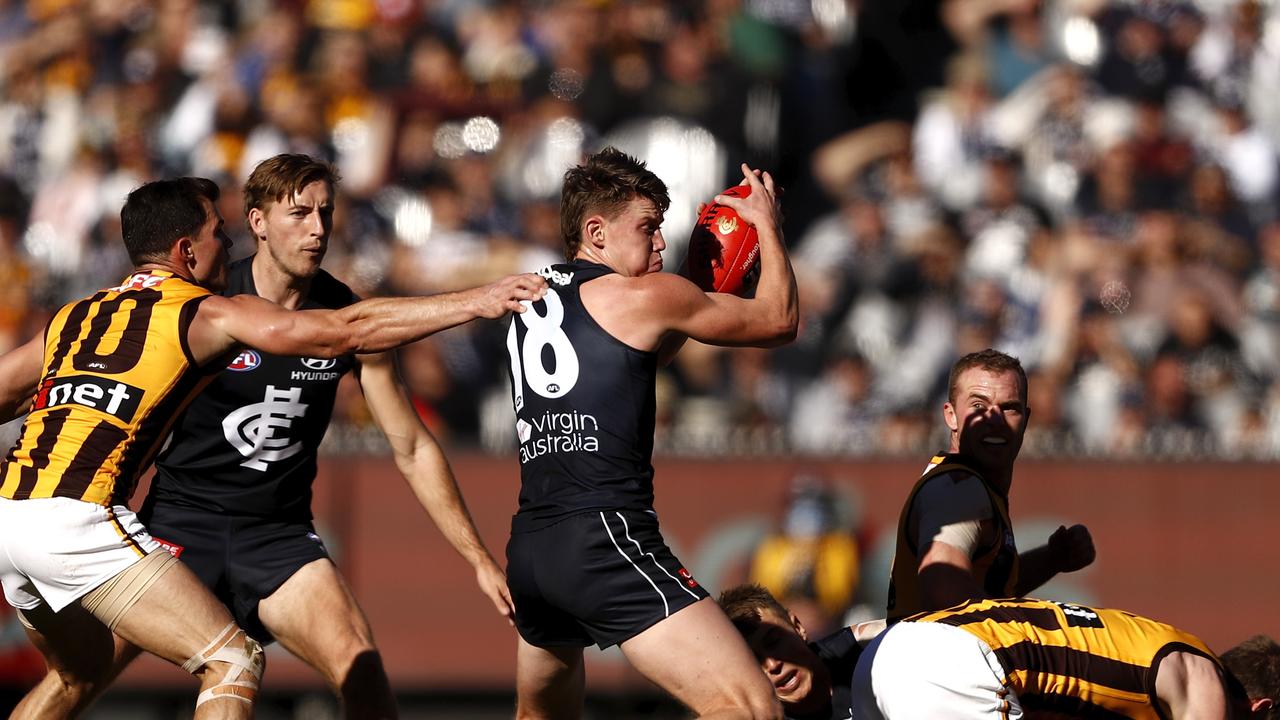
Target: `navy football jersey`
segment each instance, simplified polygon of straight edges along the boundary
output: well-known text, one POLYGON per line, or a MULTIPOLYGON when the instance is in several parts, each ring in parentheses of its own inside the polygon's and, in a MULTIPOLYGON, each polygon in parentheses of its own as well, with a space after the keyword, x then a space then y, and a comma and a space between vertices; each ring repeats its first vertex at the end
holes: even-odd
MULTIPOLYGON (((189 406, 174 428, 169 443, 156 462, 157 469, 146 504, 173 504, 232 515, 287 519, 311 519, 311 487, 316 473, 317 451, 331 417, 339 379, 356 364, 354 354, 332 359, 279 356, 245 348, 189 406)), ((310 292, 299 309, 341 308, 358 300, 346 285, 321 270, 312 281, 310 292)), ((226 295, 255 294, 251 256, 229 266, 226 295)))
POLYGON ((829 710, 809 715, 787 713, 788 720, 850 720, 852 716, 852 700, 851 689, 853 673, 862 650, 851 628, 845 627, 808 645, 826 666, 832 685, 832 692, 829 710))
POLYGON ((577 513, 607 509, 651 510, 653 499, 651 459, 655 416, 656 354, 633 349, 604 331, 584 308, 579 292, 582 284, 613 272, 605 266, 580 260, 539 270, 548 282, 548 294, 525 312, 513 315, 507 338, 521 473, 520 507, 512 525, 514 530, 532 530, 577 513))

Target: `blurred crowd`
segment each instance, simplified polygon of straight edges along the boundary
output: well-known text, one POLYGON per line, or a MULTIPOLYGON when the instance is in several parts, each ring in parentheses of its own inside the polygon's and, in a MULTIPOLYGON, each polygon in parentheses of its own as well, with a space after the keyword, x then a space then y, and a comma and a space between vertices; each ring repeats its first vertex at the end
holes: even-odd
MULTIPOLYGON (((687 347, 659 382, 659 449, 679 453, 901 454, 941 448, 939 410, 952 360, 990 345, 1019 356, 1031 375, 1028 454, 1254 457, 1280 456, 1280 4, 1245 0, 907 0, 887 4, 868 0, 232 0, 0 0, 0 351, 40 331, 53 308, 120 278, 129 268, 119 240, 118 211, 128 190, 149 179, 180 173, 215 178, 239 254, 250 252, 238 190, 255 163, 277 152, 302 152, 334 161, 344 178, 326 267, 363 295, 443 292, 559 260, 558 186, 564 169, 606 142, 646 159, 673 191, 665 226, 670 268, 678 268, 696 207, 734 179, 739 161, 771 169, 785 187, 786 231, 801 289, 803 326, 797 343, 771 351, 687 347)), ((448 441, 500 450, 514 445, 503 325, 477 323, 438 335, 401 352, 402 371, 426 420, 448 441)), ((344 448, 374 435, 354 387, 337 410, 344 448)))

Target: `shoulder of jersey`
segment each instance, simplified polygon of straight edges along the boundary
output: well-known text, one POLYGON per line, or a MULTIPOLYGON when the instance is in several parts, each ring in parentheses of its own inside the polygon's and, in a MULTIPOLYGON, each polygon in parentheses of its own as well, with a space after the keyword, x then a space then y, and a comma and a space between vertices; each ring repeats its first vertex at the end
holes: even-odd
POLYGON ((250 293, 252 288, 252 261, 254 256, 250 256, 234 261, 228 265, 227 274, 227 286, 222 294, 228 297, 243 294, 250 293))
POLYGON ((310 300, 325 307, 335 308, 344 307, 360 300, 358 296, 343 282, 321 268, 316 275, 312 282, 310 300))

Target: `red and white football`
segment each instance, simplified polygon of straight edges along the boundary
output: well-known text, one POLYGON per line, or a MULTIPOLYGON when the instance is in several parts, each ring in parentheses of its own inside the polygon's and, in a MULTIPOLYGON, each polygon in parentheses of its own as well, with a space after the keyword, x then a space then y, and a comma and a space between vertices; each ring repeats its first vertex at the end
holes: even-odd
MULTIPOLYGON (((747 279, 757 271, 759 260, 759 248, 757 230, 748 224, 730 207, 713 202, 703 210, 691 234, 687 260, 687 276, 704 291, 739 294, 748 286, 747 279)), ((751 186, 736 185, 719 194, 742 198, 750 196, 751 186)))

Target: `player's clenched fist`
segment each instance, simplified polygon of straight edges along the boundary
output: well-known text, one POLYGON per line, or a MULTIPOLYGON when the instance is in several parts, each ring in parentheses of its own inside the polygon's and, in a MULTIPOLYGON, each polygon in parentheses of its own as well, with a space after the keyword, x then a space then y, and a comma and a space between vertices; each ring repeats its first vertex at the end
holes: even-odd
POLYGON ((521 301, 538 300, 545 295, 547 284, 545 278, 533 273, 524 273, 505 277, 493 283, 479 288, 477 312, 478 317, 498 318, 511 311, 520 313, 525 311, 526 307, 521 301))
POLYGON ((1077 524, 1070 527, 1060 526, 1050 537, 1048 543, 1049 549, 1057 565, 1060 572, 1073 572, 1081 569, 1092 563, 1097 555, 1090 533, 1085 525, 1077 524))

